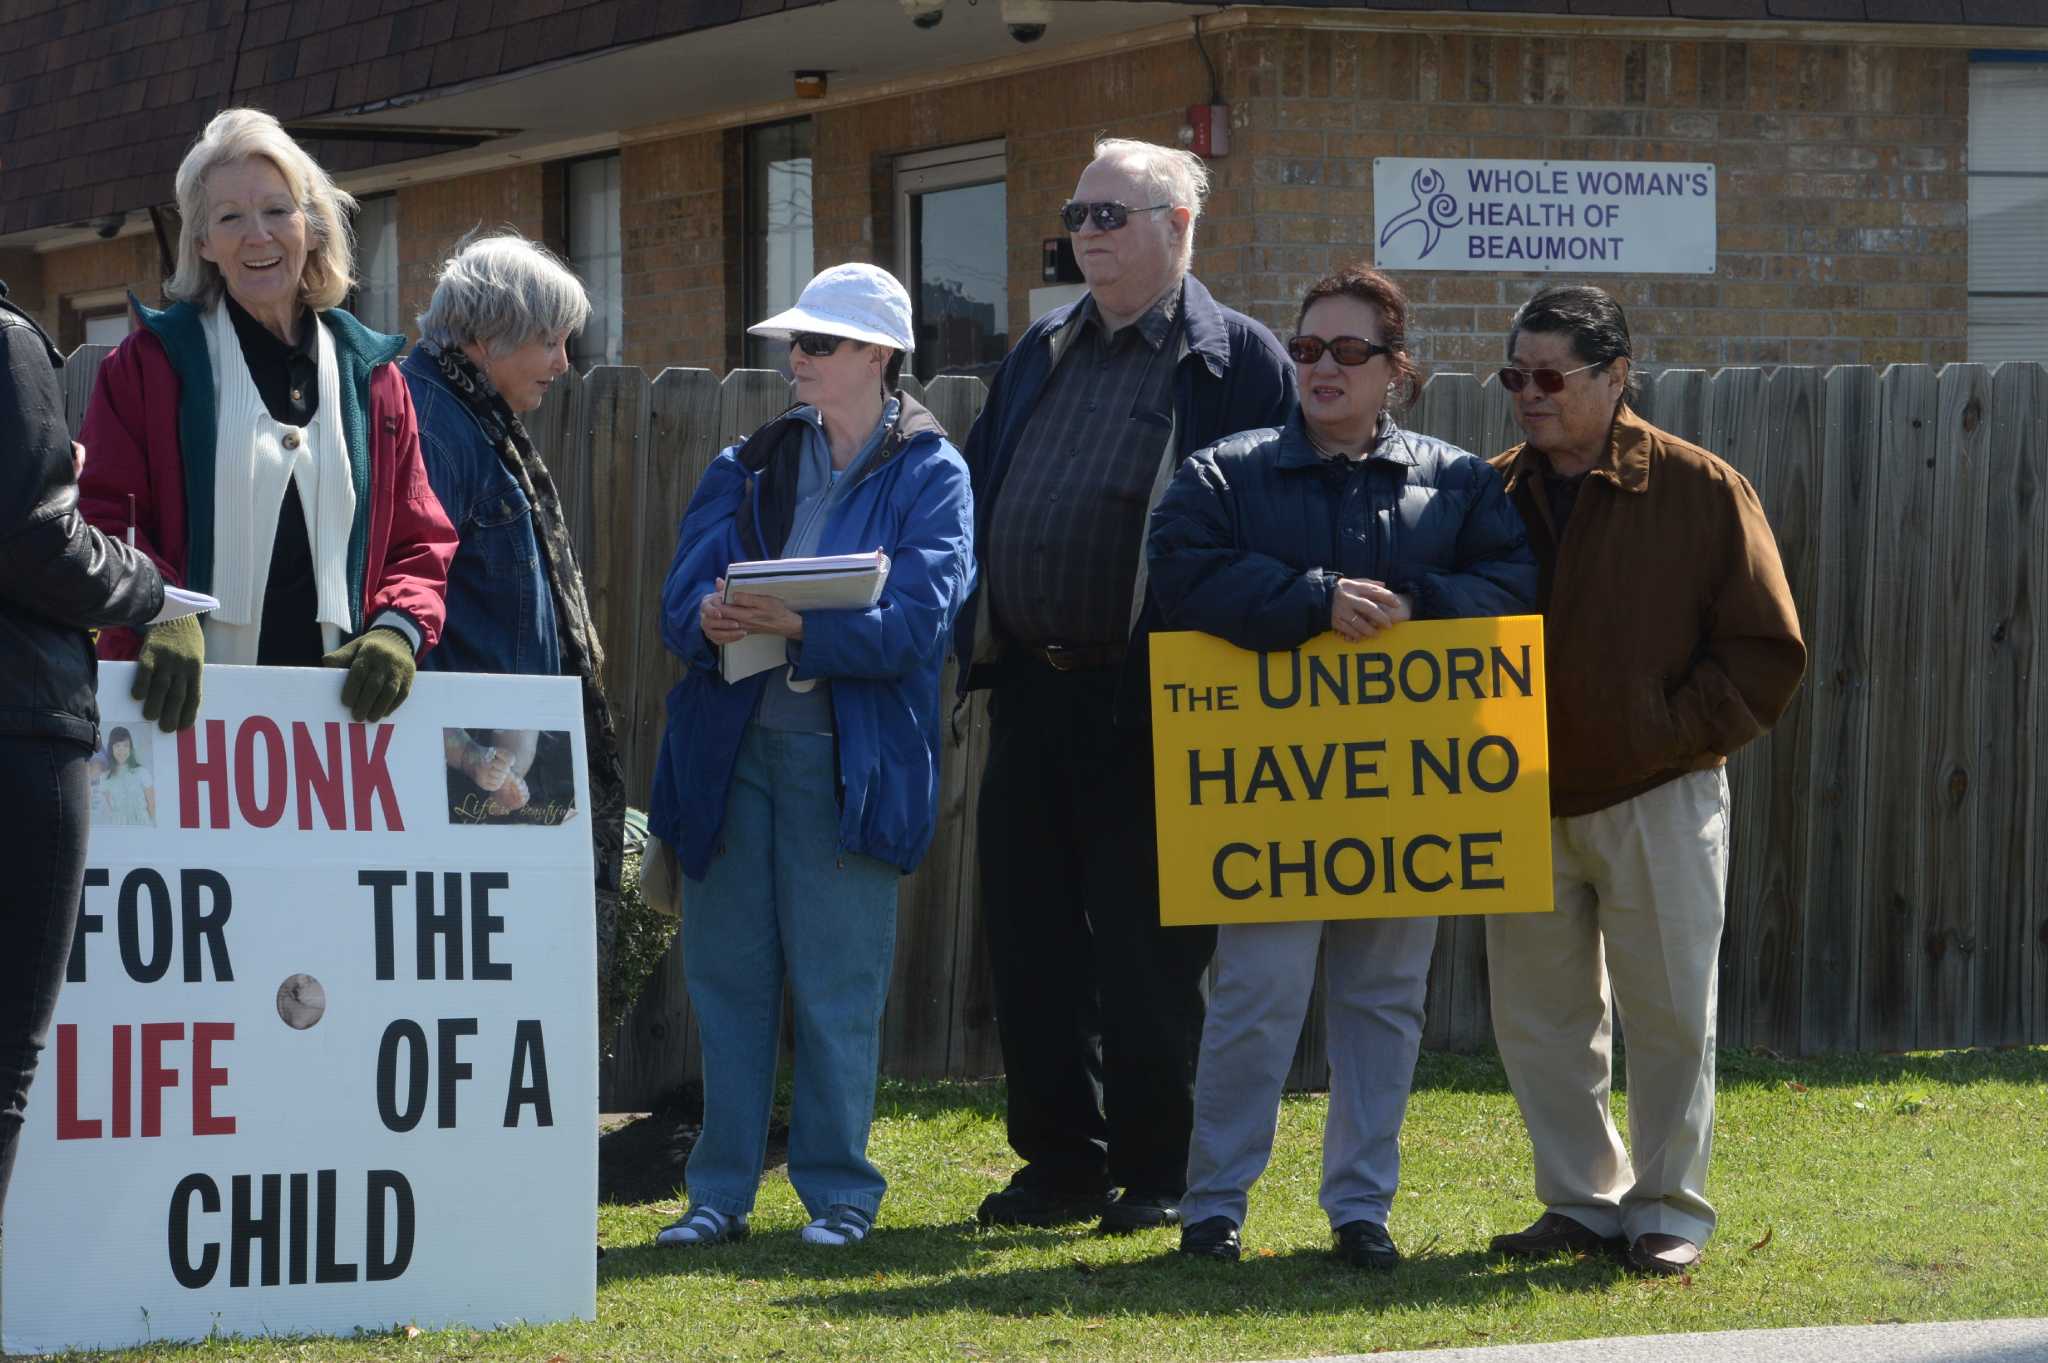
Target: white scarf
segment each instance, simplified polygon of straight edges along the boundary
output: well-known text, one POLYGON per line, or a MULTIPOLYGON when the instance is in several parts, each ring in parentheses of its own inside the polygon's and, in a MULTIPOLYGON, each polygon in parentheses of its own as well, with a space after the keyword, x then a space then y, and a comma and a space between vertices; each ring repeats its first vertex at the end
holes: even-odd
POLYGON ((315 418, 302 429, 272 419, 255 385, 224 301, 212 307, 204 330, 212 363, 216 404, 213 593, 223 604, 204 621, 208 661, 245 664, 257 663, 263 605, 284 494, 295 482, 307 521, 323 646, 331 651, 352 628, 347 575, 347 558, 356 502, 341 413, 340 377, 333 340, 327 328, 315 319, 318 401, 315 418))

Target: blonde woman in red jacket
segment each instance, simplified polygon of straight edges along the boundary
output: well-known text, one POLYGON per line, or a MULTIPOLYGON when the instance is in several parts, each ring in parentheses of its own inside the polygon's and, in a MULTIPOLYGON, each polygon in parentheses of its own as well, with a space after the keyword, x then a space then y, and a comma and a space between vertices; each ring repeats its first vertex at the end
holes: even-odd
POLYGON ((102 365, 80 434, 92 456, 81 486, 83 512, 103 532, 133 537, 171 582, 220 597, 222 607, 208 616, 102 635, 101 656, 138 660, 134 696, 166 732, 191 725, 198 713, 203 662, 346 668, 340 699, 359 723, 384 718, 409 694, 417 655, 433 645, 443 624, 445 578, 457 539, 426 478, 409 391, 394 363, 404 339, 370 331, 337 306, 350 287, 352 262, 345 215, 353 202, 267 113, 231 108, 212 119, 180 166, 175 186, 182 220, 178 267, 164 289, 173 303, 162 311, 136 306, 142 326, 102 365))

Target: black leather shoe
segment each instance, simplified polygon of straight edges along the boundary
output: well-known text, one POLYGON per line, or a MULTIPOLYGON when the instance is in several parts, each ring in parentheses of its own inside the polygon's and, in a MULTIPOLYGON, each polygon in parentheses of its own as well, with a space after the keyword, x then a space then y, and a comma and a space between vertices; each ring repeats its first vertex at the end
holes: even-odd
POLYGON ((1335 1228, 1336 1241, 1335 1254, 1343 1261, 1355 1267, 1379 1270, 1391 1270, 1399 1264, 1401 1257, 1385 1226, 1360 1219, 1335 1228))
POLYGON ((1636 1238, 1629 1249, 1629 1262, 1638 1271, 1657 1276, 1676 1276, 1691 1272, 1699 1263, 1700 1251, 1696 1244, 1680 1236, 1662 1233, 1647 1233, 1636 1238))
POLYGON ((1144 1230, 1161 1228, 1180 1224, 1178 1196, 1127 1189, 1103 1209, 1099 1230, 1103 1234, 1124 1234, 1144 1230))
POLYGON ((1013 1183, 984 1199, 977 1210, 977 1221, 984 1226, 1050 1227, 1089 1220, 1104 1212, 1104 1193, 1041 1188, 1013 1183))
POLYGON ((1235 1262, 1242 1255, 1239 1227, 1226 1217, 1218 1215, 1182 1228, 1178 1252, 1186 1255, 1235 1262))
POLYGON ((1587 1255, 1614 1254, 1624 1250, 1626 1242, 1620 1237, 1603 1237, 1581 1223, 1561 1214, 1547 1211, 1523 1231, 1494 1236, 1489 1244, 1490 1252, 1515 1258, 1542 1259, 1561 1254, 1587 1255))

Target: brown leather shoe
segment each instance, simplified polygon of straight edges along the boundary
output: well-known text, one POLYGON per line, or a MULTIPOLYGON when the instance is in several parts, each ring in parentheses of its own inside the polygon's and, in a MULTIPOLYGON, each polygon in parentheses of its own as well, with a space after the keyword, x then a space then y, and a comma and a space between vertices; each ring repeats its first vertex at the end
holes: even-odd
POLYGON ((1699 1246, 1682 1237, 1663 1233, 1645 1233, 1634 1240, 1629 1252, 1629 1262, 1639 1271, 1656 1276, 1674 1276, 1692 1272, 1701 1258, 1699 1246))
POLYGON ((1516 1258, 1537 1259, 1548 1258, 1561 1253, 1593 1255, 1619 1252, 1626 1244, 1620 1237, 1606 1238, 1567 1216, 1547 1211, 1523 1231, 1495 1236, 1489 1243, 1489 1252, 1516 1258))

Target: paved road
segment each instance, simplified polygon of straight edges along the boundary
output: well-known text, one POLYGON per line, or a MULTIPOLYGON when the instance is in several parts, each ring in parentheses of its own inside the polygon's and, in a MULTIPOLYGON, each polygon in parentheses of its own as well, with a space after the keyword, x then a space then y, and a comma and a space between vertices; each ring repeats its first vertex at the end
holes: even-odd
POLYGON ((1543 1344, 1394 1352, 1320 1358, 1313 1363, 1576 1363, 1580 1360, 1599 1360, 1603 1363, 2048 1363, 2048 1318, 1924 1324, 1764 1330, 1617 1338, 1543 1344))

